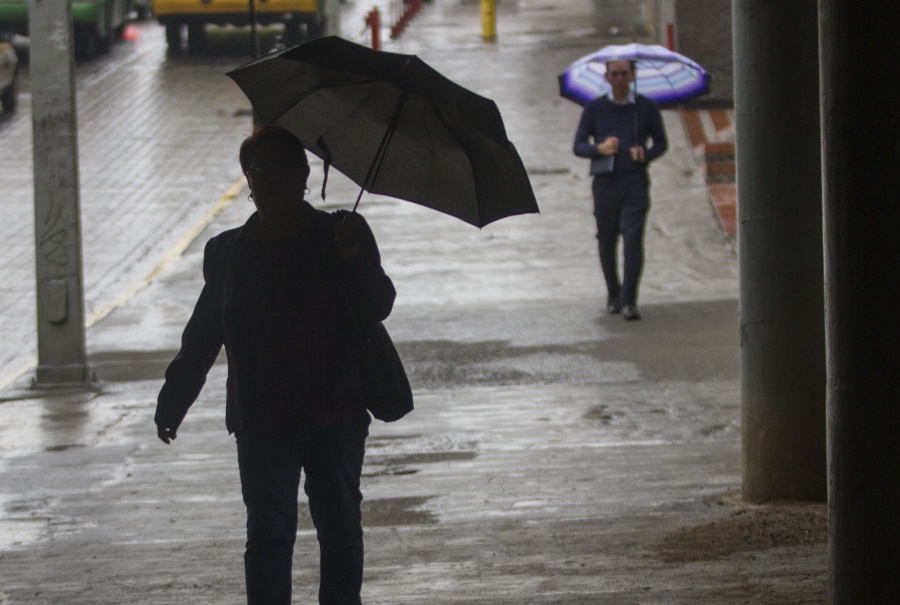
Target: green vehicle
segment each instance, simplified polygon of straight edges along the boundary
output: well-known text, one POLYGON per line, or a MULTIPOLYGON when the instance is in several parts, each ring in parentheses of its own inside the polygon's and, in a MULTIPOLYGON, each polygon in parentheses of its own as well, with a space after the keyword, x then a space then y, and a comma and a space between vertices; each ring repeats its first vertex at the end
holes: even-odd
MULTIPOLYGON (((133 0, 71 0, 73 18, 76 56, 80 58, 92 58, 109 50, 115 40, 121 36, 132 8, 133 0)), ((18 34, 24 36, 28 36, 28 0, 0 0, 0 34, 18 34)))

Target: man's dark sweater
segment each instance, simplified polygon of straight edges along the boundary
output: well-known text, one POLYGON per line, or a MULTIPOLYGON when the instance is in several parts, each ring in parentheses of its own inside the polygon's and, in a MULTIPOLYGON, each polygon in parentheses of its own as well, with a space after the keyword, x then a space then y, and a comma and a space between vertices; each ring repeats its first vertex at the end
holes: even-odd
POLYGON ((605 95, 594 100, 585 106, 574 140, 574 153, 578 156, 593 159, 603 156, 595 146, 611 135, 619 138, 619 148, 615 162, 615 173, 633 172, 644 172, 649 163, 663 154, 667 149, 667 138, 659 108, 654 101, 638 93, 635 103, 621 104, 614 103, 605 95), (637 144, 645 147, 645 162, 637 163, 632 160, 629 149, 637 144), (647 147, 647 139, 652 139, 652 146, 647 147), (637 127, 635 127, 635 114, 637 114, 637 127))

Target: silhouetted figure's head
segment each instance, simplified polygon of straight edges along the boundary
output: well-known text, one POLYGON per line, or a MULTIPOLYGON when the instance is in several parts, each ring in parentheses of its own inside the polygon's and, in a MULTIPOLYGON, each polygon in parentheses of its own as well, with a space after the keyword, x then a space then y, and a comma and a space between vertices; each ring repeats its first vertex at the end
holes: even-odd
POLYGON ((292 204, 303 199, 310 170, 305 149, 294 135, 281 128, 269 126, 261 126, 241 144, 239 157, 241 165, 251 191, 251 196, 261 215, 274 205, 292 204))

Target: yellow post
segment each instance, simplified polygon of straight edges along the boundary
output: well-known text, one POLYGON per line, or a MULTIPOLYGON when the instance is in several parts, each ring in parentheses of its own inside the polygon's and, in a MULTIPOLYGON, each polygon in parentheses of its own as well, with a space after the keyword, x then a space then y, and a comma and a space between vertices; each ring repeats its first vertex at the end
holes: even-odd
POLYGON ((482 32, 482 37, 485 42, 495 42, 497 38, 496 29, 496 0, 481 0, 482 32))

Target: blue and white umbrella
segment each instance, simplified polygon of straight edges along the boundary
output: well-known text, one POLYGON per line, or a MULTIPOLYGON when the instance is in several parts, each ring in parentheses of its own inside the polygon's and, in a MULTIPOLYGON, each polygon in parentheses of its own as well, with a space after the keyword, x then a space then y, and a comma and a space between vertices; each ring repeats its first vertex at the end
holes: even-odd
POLYGON ((560 95, 581 105, 585 105, 593 99, 608 94, 611 88, 605 77, 607 62, 619 60, 634 61, 636 66, 634 86, 636 91, 663 106, 680 104, 709 92, 710 77, 700 65, 687 57, 659 45, 632 44, 607 46, 572 63, 559 77, 560 95))

